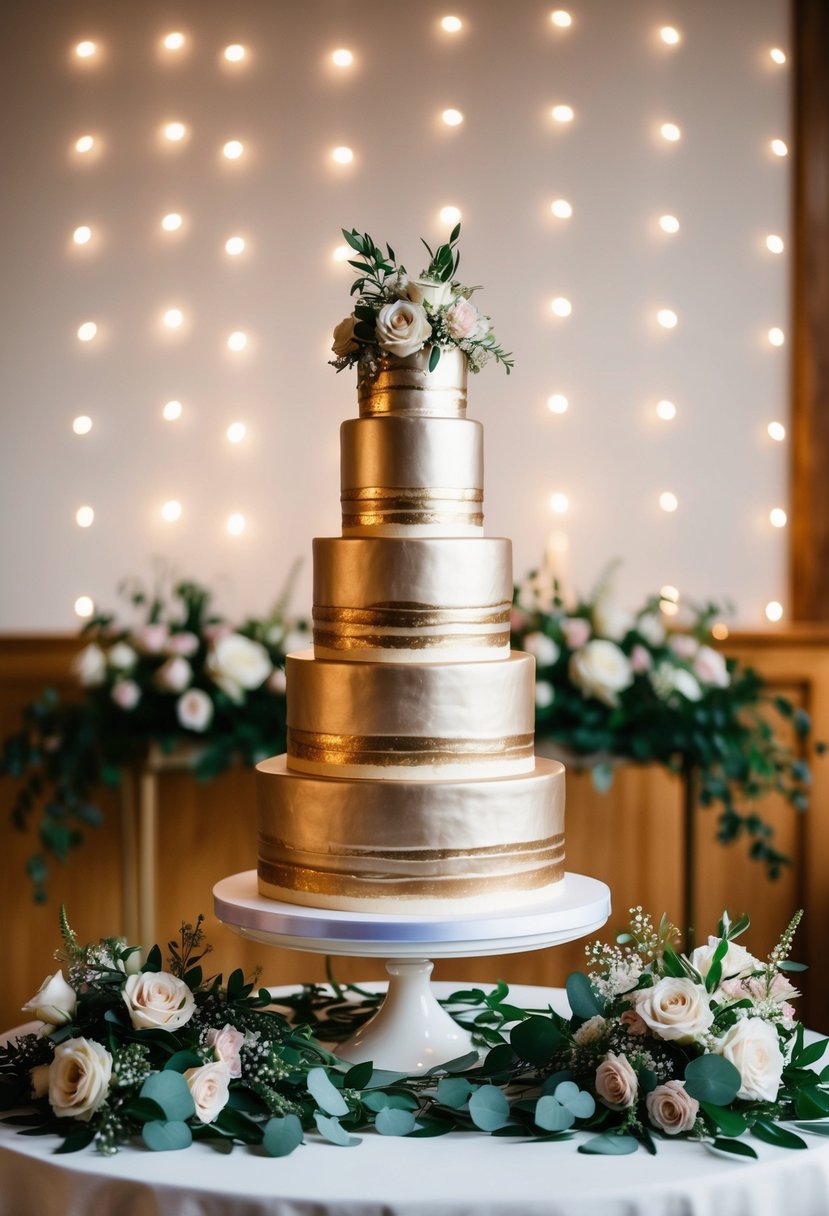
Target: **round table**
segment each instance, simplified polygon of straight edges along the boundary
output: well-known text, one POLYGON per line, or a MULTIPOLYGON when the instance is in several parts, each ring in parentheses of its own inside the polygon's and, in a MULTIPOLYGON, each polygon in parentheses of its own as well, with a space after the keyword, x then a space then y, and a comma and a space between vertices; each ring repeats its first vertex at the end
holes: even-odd
MULTIPOLYGON (((726 1158, 696 1144, 659 1140, 656 1158, 641 1150, 628 1157, 607 1158, 577 1154, 578 1137, 561 1143, 508 1140, 474 1133, 455 1133, 434 1139, 385 1138, 368 1131, 355 1149, 337 1148, 314 1136, 287 1158, 274 1159, 238 1145, 229 1156, 200 1143, 181 1153, 155 1153, 139 1148, 125 1148, 107 1159, 90 1150, 55 1158, 56 1137, 22 1137, 9 1127, 0 1127, 0 1216, 564 1216, 781 1216, 825 1216, 829 1211, 829 1140, 807 1134, 808 1151, 781 1150, 752 1139, 759 1162, 726 1158)), ((548 1001, 566 1013, 562 992, 515 985, 510 991, 517 1003, 539 1007, 548 1001)), ((457 985, 435 984, 440 995, 448 995, 457 985)))

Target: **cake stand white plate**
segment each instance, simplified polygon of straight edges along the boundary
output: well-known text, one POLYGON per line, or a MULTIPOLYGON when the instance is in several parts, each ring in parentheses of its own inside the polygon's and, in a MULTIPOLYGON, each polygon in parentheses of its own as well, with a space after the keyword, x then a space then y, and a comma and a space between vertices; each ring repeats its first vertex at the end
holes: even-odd
POLYGON ((356 1062, 370 1060, 378 1067, 416 1075, 471 1051, 471 1038, 434 999, 429 982, 433 958, 466 957, 522 952, 560 944, 583 937, 602 926, 610 914, 610 890, 603 882, 580 875, 566 874, 564 881, 551 888, 549 897, 522 909, 499 911, 491 915, 469 914, 456 917, 337 911, 278 902, 259 896, 255 870, 223 878, 214 888, 214 911, 220 920, 243 937, 271 945, 327 954, 384 957, 390 978, 386 999, 376 1014, 337 1052, 345 1059, 356 1062))

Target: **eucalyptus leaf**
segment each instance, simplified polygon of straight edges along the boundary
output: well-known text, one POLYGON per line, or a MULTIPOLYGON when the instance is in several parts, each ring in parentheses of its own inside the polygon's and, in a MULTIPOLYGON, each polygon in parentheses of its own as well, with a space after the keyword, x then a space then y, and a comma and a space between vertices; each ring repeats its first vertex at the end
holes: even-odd
POLYGON ((575 1017, 587 1020, 604 1012, 604 1006, 600 999, 594 991, 586 975, 576 971, 568 976, 566 982, 566 993, 572 1012, 575 1017))
POLYGON ((307 1088, 319 1107, 327 1114, 333 1116, 342 1116, 348 1114, 348 1106, 341 1094, 334 1086, 323 1068, 317 1067, 310 1070, 307 1077, 307 1088))
POLYGON ((462 1109, 466 1104, 474 1088, 467 1079, 462 1077, 445 1077, 439 1081, 437 1089, 437 1098, 439 1103, 454 1109, 462 1109))
POLYGON ((700 1107, 714 1125, 720 1129, 727 1137, 735 1137, 740 1135, 746 1130, 747 1122, 739 1112, 726 1107, 719 1106, 702 1100, 700 1107))
POLYGON ((299 1118, 293 1114, 271 1118, 265 1126, 262 1143, 265 1151, 269 1156, 276 1157, 288 1156, 298 1145, 303 1143, 303 1130, 299 1118))
POLYGON ((180 1073, 169 1071, 161 1071, 152 1074, 145 1080, 140 1091, 139 1097, 150 1099, 158 1104, 164 1112, 166 1120, 174 1122, 186 1120, 195 1114, 195 1104, 185 1079, 180 1073))
POLYGON ((174 1053, 164 1064, 164 1070, 182 1073, 188 1069, 201 1066, 204 1062, 203 1059, 194 1052, 189 1050, 183 1050, 174 1053))
POLYGON ((568 1130, 575 1123, 575 1116, 570 1110, 565 1108, 554 1096, 548 1095, 538 1098, 533 1117, 536 1125, 546 1131, 557 1132, 568 1130))
POLYGON ((415 1117, 414 1112, 387 1107, 378 1113, 375 1120, 375 1128, 382 1136, 406 1136, 415 1129, 415 1117))
POLYGON ((531 1016, 513 1027, 510 1033, 510 1043, 520 1058, 532 1064, 542 1065, 549 1060, 559 1043, 561 1036, 551 1019, 539 1016, 531 1016))
POLYGON ((578 1147, 578 1152, 588 1154, 617 1156, 635 1153, 639 1147, 639 1143, 635 1137, 626 1134, 618 1135, 604 1133, 585 1142, 578 1147))
POLYGON ((318 1111, 313 1115, 318 1130, 323 1137, 331 1143, 343 1147, 353 1147, 361 1143, 361 1138, 350 1135, 342 1126, 337 1118, 328 1117, 318 1111))
POLYGON ((491 1132, 511 1121, 509 1104, 502 1090, 492 1085, 486 1085, 478 1088, 471 1095, 469 1101, 469 1110, 471 1118, 477 1127, 484 1131, 491 1132))
POLYGON ((409 1074, 379 1069, 373 1069, 368 1080, 364 1085, 354 1087, 364 1089, 362 1090, 388 1087, 406 1079, 409 1074))
POLYGON ((723 1057, 709 1053, 691 1060, 686 1066, 684 1078, 686 1092, 697 1100, 711 1103, 717 1106, 727 1106, 734 1100, 742 1084, 741 1077, 738 1069, 723 1057))
POLYGON ((364 1061, 353 1066, 347 1071, 344 1077, 343 1084, 345 1088, 361 1090, 370 1082, 373 1072, 373 1064, 369 1061, 364 1061))
POLYGON ((142 1129, 142 1138, 149 1148, 154 1151, 176 1151, 187 1148, 191 1145, 193 1137, 190 1128, 185 1122, 178 1120, 152 1121, 145 1123, 142 1129))
POLYGON ((824 1137, 829 1136, 829 1120, 822 1121, 818 1120, 812 1121, 807 1121, 797 1120, 794 1124, 801 1130, 824 1137))

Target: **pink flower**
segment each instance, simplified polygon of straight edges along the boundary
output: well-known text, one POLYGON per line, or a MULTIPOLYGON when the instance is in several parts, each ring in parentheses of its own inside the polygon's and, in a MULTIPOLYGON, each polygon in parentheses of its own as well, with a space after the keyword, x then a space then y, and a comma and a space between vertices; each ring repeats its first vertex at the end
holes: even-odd
POLYGON ((245 1035, 230 1024, 226 1024, 220 1031, 212 1027, 208 1032, 206 1038, 207 1045, 213 1047, 216 1060, 225 1062, 232 1078, 238 1078, 242 1076, 240 1053, 241 1048, 245 1041, 245 1035))
POLYGON ((529 619, 528 614, 520 609, 512 608, 510 615, 510 627, 512 632, 519 632, 525 628, 529 619))
POLYGON ((142 692, 139 686, 134 680, 118 680, 113 686, 111 692, 111 698, 118 707, 125 711, 132 711, 141 699, 142 692))
POLYGON ((678 658, 688 660, 693 659, 699 649, 699 643, 693 636, 685 634, 673 634, 669 641, 669 646, 673 652, 678 658))
POLYGON ((635 1072, 624 1054, 616 1055, 610 1051, 597 1069, 595 1079, 596 1093, 603 1103, 612 1110, 623 1110, 633 1105, 638 1094, 638 1080, 635 1072))
POLYGON ((193 674, 192 669, 187 660, 180 655, 176 655, 167 659, 155 673, 153 679, 155 684, 161 691, 175 693, 183 692, 191 683, 193 674))
POLYGON ((448 333, 457 340, 483 337, 489 329, 487 321, 470 301, 464 297, 459 297, 445 312, 445 327, 448 333))
POLYGON ((285 672, 280 668, 275 668, 267 682, 267 687, 269 691, 276 695, 282 695, 286 692, 287 682, 285 672))
POLYGON ((200 644, 199 639, 194 633, 187 631, 180 632, 171 634, 165 647, 165 652, 169 655, 179 655, 185 657, 189 657, 196 653, 200 644))
POLYGON ((136 649, 145 654, 159 654, 164 650, 169 634, 169 627, 164 623, 149 623, 138 627, 133 633, 131 640, 136 649))
POLYGON ((647 1034, 648 1028, 636 1009, 632 1008, 624 1011, 620 1017, 620 1021, 626 1028, 628 1034, 634 1036, 639 1036, 647 1034))
POLYGON ((204 639, 210 644, 230 634, 234 631, 229 625, 222 623, 214 623, 204 627, 203 632, 204 639))
POLYGON ((684 1082, 679 1080, 670 1080, 652 1090, 646 1097, 646 1106, 649 1117, 653 1125, 670 1136, 691 1131, 695 1123, 699 1107, 698 1101, 686 1092, 684 1082))
POLYGON ((701 646, 697 652, 694 661, 694 672, 702 683, 722 688, 727 687, 730 682, 730 677, 724 657, 718 652, 707 646, 701 646))
POLYGON ((574 650, 583 647, 591 636, 591 626, 589 621, 581 617, 565 618, 561 623, 562 632, 566 643, 569 648, 574 650))
POLYGON ((634 645, 631 654, 631 665, 634 673, 639 674, 648 671, 652 666, 653 661, 650 653, 647 648, 638 643, 634 645))

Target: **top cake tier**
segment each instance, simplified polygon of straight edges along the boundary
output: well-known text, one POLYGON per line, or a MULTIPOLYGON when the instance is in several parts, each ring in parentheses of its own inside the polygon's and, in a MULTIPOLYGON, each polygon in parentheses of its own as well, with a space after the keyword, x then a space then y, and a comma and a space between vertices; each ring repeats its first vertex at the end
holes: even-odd
POLYGON ((428 366, 432 347, 428 347, 405 358, 385 356, 380 361, 377 373, 374 377, 361 367, 358 376, 358 401, 361 416, 398 415, 429 417, 465 417, 467 397, 467 358, 460 349, 443 350, 436 368, 430 372, 428 366))

